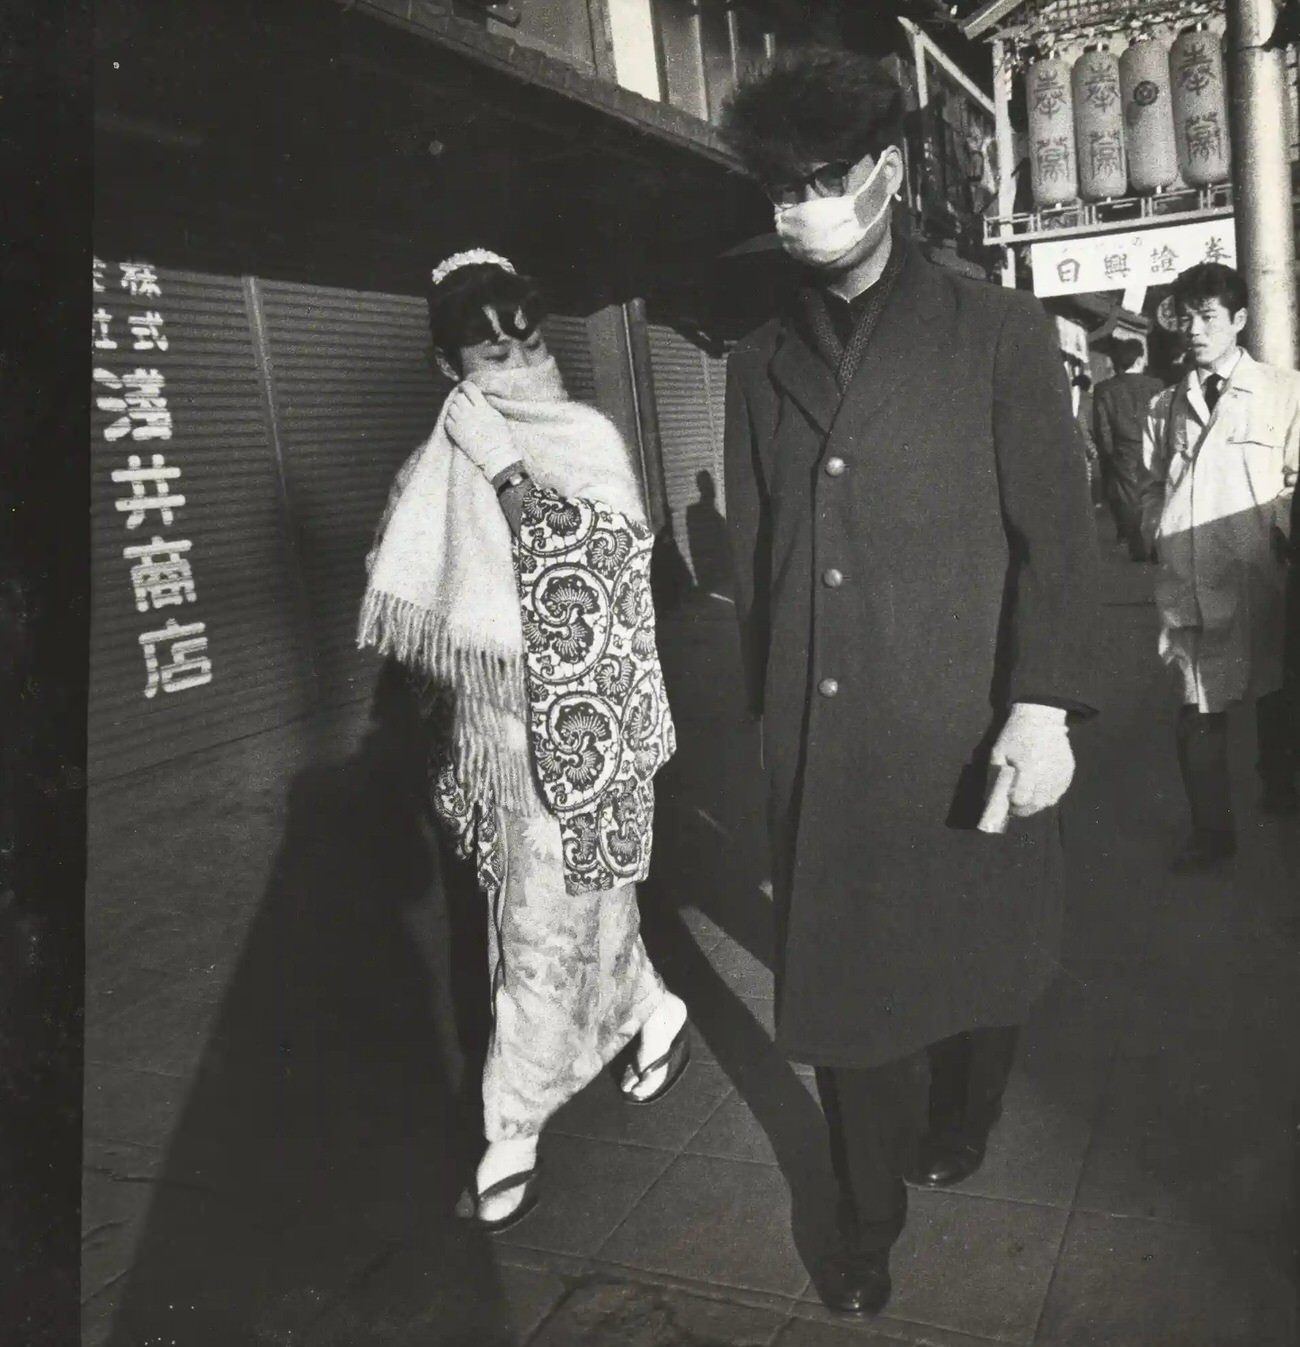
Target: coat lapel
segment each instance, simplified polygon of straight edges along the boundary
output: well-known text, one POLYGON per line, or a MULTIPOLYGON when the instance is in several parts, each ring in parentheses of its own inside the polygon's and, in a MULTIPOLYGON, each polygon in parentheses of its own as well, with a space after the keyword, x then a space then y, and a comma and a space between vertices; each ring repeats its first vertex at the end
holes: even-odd
POLYGON ((936 319, 942 307, 942 293, 929 265, 912 245, 896 241, 907 250, 906 260, 863 358, 843 398, 835 421, 845 417, 858 429, 867 425, 902 388, 914 388, 927 351, 933 347, 936 319))
POLYGON ((847 391, 841 395, 834 374, 803 334, 798 323, 788 319, 783 326, 782 340, 771 361, 770 374, 776 385, 797 402, 821 432, 831 431, 841 415, 852 405, 855 420, 874 415, 896 390, 914 377, 918 355, 931 344, 932 321, 940 306, 941 296, 928 264, 912 245, 897 237, 894 245, 906 249, 905 262, 864 357, 847 391))
POLYGON ((804 336, 797 324, 787 318, 780 342, 770 364, 770 374, 775 384, 800 406, 817 428, 823 433, 830 430, 841 402, 841 395, 833 373, 804 336))

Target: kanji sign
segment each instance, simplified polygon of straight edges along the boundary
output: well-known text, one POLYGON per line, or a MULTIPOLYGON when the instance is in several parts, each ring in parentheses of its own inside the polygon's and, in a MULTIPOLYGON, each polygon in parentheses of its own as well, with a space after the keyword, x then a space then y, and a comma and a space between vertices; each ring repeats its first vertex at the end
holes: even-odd
MULTIPOLYGON (((163 288, 155 267, 145 261, 118 262, 118 285, 108 284, 108 264, 95 257, 92 272, 93 309, 90 340, 96 355, 92 371, 98 442, 112 453, 105 475, 115 488, 113 507, 129 537, 147 523, 151 530, 173 527, 187 497, 178 489, 183 475, 184 444, 173 440, 175 428, 168 399, 166 363, 171 344, 158 302, 163 288), (143 441, 164 441, 164 452, 127 452, 143 441)), ((122 548, 124 595, 132 595, 139 614, 198 603, 189 538, 166 538, 160 533, 122 548)), ((172 617, 137 636, 144 677, 143 696, 149 700, 209 684, 214 676, 206 621, 183 623, 172 617)))
POLYGON ((1140 230, 1122 234, 1101 234, 1035 244, 1030 247, 1034 294, 1042 297, 1166 284, 1188 267, 1200 262, 1213 261, 1236 265, 1235 229, 1231 216, 1185 224, 1140 230))

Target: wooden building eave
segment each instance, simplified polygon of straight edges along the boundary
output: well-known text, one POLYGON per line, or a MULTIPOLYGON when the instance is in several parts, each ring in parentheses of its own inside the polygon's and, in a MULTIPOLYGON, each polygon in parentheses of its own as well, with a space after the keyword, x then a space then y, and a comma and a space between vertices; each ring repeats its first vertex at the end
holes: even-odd
POLYGON ((424 0, 331 0, 345 11, 368 14, 525 84, 575 100, 635 130, 737 172, 741 166, 712 125, 666 103, 654 101, 585 72, 543 52, 525 46, 451 14, 441 6, 424 0))

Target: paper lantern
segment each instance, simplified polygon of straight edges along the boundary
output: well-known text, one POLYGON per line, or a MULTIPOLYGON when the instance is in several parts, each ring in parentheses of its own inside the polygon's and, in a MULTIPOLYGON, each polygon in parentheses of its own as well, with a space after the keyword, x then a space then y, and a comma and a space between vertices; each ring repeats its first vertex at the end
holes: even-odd
POLYGON ((1032 191, 1035 204, 1040 207, 1057 206, 1078 198, 1078 177, 1074 133, 1073 104, 1069 68, 1063 59, 1051 58, 1030 64, 1026 74, 1026 93, 1029 133, 1029 152, 1032 191))
POLYGON ((1171 187, 1178 178, 1178 160, 1172 114, 1168 55, 1164 43, 1149 37, 1134 42, 1125 50, 1119 62, 1129 180, 1134 191, 1147 192, 1171 187))
POLYGON ((1104 46, 1088 47, 1076 62, 1071 75, 1080 193, 1085 200, 1095 201, 1123 195, 1127 187, 1127 176, 1122 99, 1118 58, 1104 46))
POLYGON ((1230 147, 1223 57, 1219 39, 1203 23, 1182 31, 1172 45, 1169 58, 1172 93, 1172 103, 1178 161, 1184 180, 1192 187, 1205 187, 1227 181, 1230 175, 1230 147))

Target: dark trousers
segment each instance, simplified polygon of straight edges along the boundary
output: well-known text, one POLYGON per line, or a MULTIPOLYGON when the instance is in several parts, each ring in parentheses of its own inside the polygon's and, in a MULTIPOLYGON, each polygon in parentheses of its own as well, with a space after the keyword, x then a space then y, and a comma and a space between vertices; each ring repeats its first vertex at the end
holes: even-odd
POLYGON ((1105 499, 1115 522, 1118 540, 1127 546, 1132 560, 1139 561, 1148 559, 1148 547, 1142 536, 1142 499, 1143 481, 1132 463, 1118 458, 1102 459, 1102 471, 1105 499))
MULTIPOLYGON (((1180 711, 1177 726, 1177 741, 1179 764, 1190 807, 1193 827, 1197 832, 1232 836, 1234 830, 1228 769, 1226 712, 1207 713, 1185 705, 1180 711)), ((1257 769, 1267 791, 1285 791, 1295 786, 1298 765, 1297 756, 1294 696, 1285 688, 1259 698, 1255 704, 1258 751, 1257 769)))
POLYGON ((817 1081, 829 1129, 832 1164, 840 1187, 840 1228, 847 1244, 861 1252, 886 1250, 898 1239, 907 1215, 907 1192, 904 1176, 916 1168, 923 1134, 944 1144, 983 1146, 998 1115, 1014 1057, 1018 1026, 979 1029, 956 1035, 903 1058, 870 1068, 817 1068, 817 1081))

